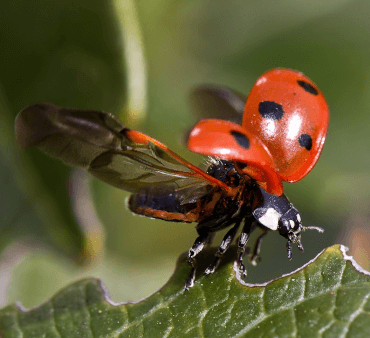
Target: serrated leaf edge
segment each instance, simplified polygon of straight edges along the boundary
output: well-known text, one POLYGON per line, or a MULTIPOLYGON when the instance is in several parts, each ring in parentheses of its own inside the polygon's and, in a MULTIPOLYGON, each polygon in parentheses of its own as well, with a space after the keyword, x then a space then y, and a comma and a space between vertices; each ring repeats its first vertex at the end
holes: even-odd
POLYGON ((347 255, 347 253, 349 250, 349 248, 341 244, 339 248, 342 254, 344 260, 349 261, 350 261, 355 270, 365 275, 370 276, 370 271, 368 271, 362 268, 355 260, 352 256, 347 255))
POLYGON ((349 261, 352 265, 358 272, 368 276, 370 276, 370 272, 364 269, 354 260, 353 256, 347 255, 349 248, 341 244, 337 244, 324 249, 320 252, 312 259, 297 269, 291 272, 284 274, 280 277, 263 283, 248 283, 244 281, 241 277, 238 266, 234 261, 233 267, 235 274, 236 278, 241 285, 249 287, 265 287, 279 279, 283 279, 284 278, 289 277, 303 270, 308 266, 319 258, 324 252, 328 250, 332 250, 338 246, 344 260, 349 261))
MULTIPOLYGON (((349 261, 352 265, 358 272, 368 276, 370 276, 370 272, 364 269, 354 260, 353 256, 346 255, 350 248, 343 245, 339 244, 324 249, 320 252, 312 259, 297 269, 289 273, 285 274, 278 278, 262 283, 248 283, 243 281, 238 270, 238 265, 234 262, 233 268, 235 273, 235 277, 241 285, 249 287, 265 287, 270 284, 277 280, 289 277, 303 270, 312 263, 316 261, 325 251, 332 250, 336 249, 338 246, 344 260, 349 261)), ((141 302, 146 299, 150 298, 153 294, 147 296, 137 301, 133 302, 129 302, 125 301, 117 303, 110 299, 108 290, 106 286, 102 280, 97 278, 85 278, 86 281, 90 281, 93 280, 98 283, 102 291, 102 295, 104 299, 108 303, 113 306, 120 306, 129 304, 133 305, 141 302)), ((27 312, 39 307, 39 306, 28 308, 23 307, 21 303, 15 302, 16 307, 23 312, 27 312)), ((171 302, 171 298, 177 297, 174 295, 167 300, 171 302)), ((65 288, 63 288, 56 293, 58 294, 65 288)), ((81 282, 85 279, 83 279, 78 282, 81 282)), ((159 290, 163 288, 162 286, 159 290)), ((64 287, 67 288, 68 286, 64 287)))

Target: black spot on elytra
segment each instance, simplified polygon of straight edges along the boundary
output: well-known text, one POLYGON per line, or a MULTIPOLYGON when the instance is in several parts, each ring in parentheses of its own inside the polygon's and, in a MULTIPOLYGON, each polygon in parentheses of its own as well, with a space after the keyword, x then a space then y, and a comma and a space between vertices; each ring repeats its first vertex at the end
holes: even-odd
POLYGON ((318 95, 319 93, 317 89, 307 82, 306 81, 298 80, 297 83, 307 92, 314 95, 318 95))
POLYGON ((304 147, 308 150, 311 150, 312 146, 312 139, 310 135, 306 134, 301 134, 298 139, 300 146, 304 147))
POLYGON ((272 101, 264 101, 259 103, 259 112, 263 118, 269 119, 272 120, 280 120, 283 116, 284 115, 284 111, 282 105, 272 101))
POLYGON ((241 133, 237 131, 231 131, 231 135, 235 138, 236 142, 242 147, 246 149, 248 149, 250 147, 250 143, 248 138, 244 135, 241 133))

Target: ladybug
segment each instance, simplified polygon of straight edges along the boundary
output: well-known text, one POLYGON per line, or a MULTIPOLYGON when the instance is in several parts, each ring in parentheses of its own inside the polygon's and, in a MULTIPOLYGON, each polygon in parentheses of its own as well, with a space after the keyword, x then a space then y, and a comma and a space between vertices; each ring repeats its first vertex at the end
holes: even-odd
POLYGON ((64 161, 68 164, 84 168, 94 176, 116 187, 132 193, 128 200, 128 207, 133 213, 174 222, 197 222, 198 236, 188 253, 187 259, 192 271, 183 289, 187 290, 194 285, 196 269, 196 257, 213 238, 215 232, 230 227, 216 253, 214 263, 205 270, 206 275, 214 272, 242 225, 242 229, 237 242, 237 255, 236 260, 241 276, 247 275, 243 261, 249 236, 257 226, 264 230, 257 240, 252 255, 252 263, 257 263, 263 237, 271 230, 279 232, 287 241, 288 258, 292 259, 292 243, 302 252, 301 232, 305 230, 324 230, 314 226, 306 227, 302 225, 300 214, 284 194, 282 182, 295 182, 301 179, 313 168, 319 157, 325 140, 329 119, 329 111, 325 98, 314 83, 300 72, 287 69, 274 69, 265 73, 257 80, 245 102, 240 94, 224 87, 201 86, 192 93, 191 101, 196 111, 207 118, 198 122, 188 135, 187 146, 192 151, 209 157, 208 169, 204 171, 185 160, 158 141, 142 133, 129 129, 110 113, 58 107, 49 103, 39 103, 27 107, 18 114, 15 124, 16 136, 20 148, 25 149, 37 145, 48 154, 64 161))

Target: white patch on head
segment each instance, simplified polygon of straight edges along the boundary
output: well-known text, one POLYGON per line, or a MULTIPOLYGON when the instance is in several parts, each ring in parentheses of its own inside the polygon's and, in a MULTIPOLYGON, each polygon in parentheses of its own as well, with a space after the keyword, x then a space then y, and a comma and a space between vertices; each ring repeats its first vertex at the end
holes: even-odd
POLYGON ((293 230, 294 226, 295 228, 295 224, 293 220, 289 220, 290 226, 293 230))
POLYGON ((298 215, 296 216, 299 223, 300 221, 301 223, 301 219, 300 214, 296 214, 298 215))
POLYGON ((265 214, 257 220, 261 223, 261 224, 268 228, 272 230, 277 230, 278 226, 278 223, 281 216, 281 214, 276 211, 276 210, 272 208, 268 208, 265 214))

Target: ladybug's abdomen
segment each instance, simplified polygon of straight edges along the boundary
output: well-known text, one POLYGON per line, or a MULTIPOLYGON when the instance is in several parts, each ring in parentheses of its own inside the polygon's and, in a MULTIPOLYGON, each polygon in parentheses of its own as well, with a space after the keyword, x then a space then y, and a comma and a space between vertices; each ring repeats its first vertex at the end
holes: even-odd
MULTIPOLYGON (((183 203, 183 195, 181 191, 158 195, 154 195, 147 191, 140 193, 136 193, 131 195, 128 201, 128 207, 134 213, 150 217, 171 221, 189 222, 200 221, 213 215, 221 210, 215 210, 216 205, 220 206, 223 199, 224 195, 219 189, 213 189, 207 194, 197 199, 190 203, 183 203)), ((229 185, 238 184, 241 177, 235 170, 233 163, 230 161, 215 161, 208 169, 206 173, 229 185)))
POLYGON ((312 169, 318 159, 324 143, 329 119, 329 110, 325 99, 323 95, 310 79, 296 71, 284 69, 275 69, 267 72, 259 78, 249 94, 246 104, 243 117, 243 127, 257 135, 270 151, 278 173, 283 180, 293 182, 300 180, 312 169))
POLYGON ((196 207, 196 203, 191 203, 182 205, 179 200, 178 196, 175 194, 170 194, 162 196, 155 196, 143 193, 137 193, 132 195, 131 195, 128 201, 128 207, 133 213, 149 217, 157 218, 169 221, 192 222, 197 221, 197 216, 192 210, 196 207))

